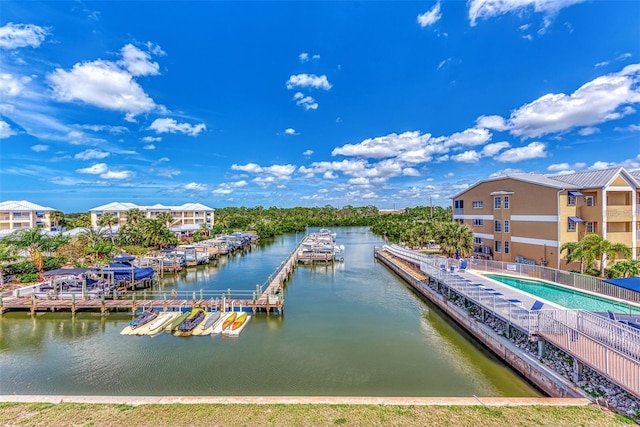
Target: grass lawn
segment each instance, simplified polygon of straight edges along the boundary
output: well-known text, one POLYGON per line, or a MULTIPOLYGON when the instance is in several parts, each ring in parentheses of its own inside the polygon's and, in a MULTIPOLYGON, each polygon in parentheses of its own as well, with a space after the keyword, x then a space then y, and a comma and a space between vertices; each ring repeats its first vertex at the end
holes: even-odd
POLYGON ((496 407, 474 406, 403 406, 381 405, 269 404, 154 404, 135 406, 113 404, 49 403, 0 403, 0 426, 171 426, 276 426, 281 427, 296 426, 418 426, 495 427, 537 426, 619 426, 636 424, 629 419, 591 406, 562 407, 542 406, 513 406, 496 407))

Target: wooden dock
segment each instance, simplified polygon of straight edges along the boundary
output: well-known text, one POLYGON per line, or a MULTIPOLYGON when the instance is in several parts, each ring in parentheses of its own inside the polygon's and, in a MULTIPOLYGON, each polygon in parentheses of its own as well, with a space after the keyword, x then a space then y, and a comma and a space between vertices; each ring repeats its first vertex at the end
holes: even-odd
POLYGON ((257 291, 242 291, 243 294, 252 293, 251 298, 232 298, 231 291, 226 296, 224 291, 216 291, 217 296, 209 298, 201 290, 198 297, 196 292, 181 292, 182 296, 172 292, 167 298, 167 292, 163 293, 140 291, 129 295, 125 298, 113 299, 100 298, 88 299, 40 299, 31 295, 21 296, 0 297, 0 315, 9 311, 30 311, 33 316, 37 312, 69 311, 74 314, 78 311, 92 311, 104 314, 113 311, 135 311, 142 308, 169 311, 176 311, 191 310, 195 308, 202 308, 208 311, 236 309, 249 310, 255 312, 273 312, 283 315, 284 303, 283 289, 298 264, 298 250, 307 237, 305 237, 282 264, 276 269, 273 275, 268 278, 268 285, 260 295, 259 285, 257 291), (189 294, 192 298, 185 297, 189 294))

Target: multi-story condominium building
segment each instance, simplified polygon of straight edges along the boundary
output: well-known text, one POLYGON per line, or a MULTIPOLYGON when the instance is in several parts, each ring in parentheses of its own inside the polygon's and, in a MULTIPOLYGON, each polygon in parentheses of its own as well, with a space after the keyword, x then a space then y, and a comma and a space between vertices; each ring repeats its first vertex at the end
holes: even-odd
POLYGON ((580 269, 578 263, 566 264, 566 253, 560 253, 560 247, 567 242, 578 242, 589 233, 597 233, 607 240, 616 243, 622 243, 631 248, 634 260, 640 258, 638 243, 640 239, 640 171, 630 172, 623 168, 607 169, 553 176, 540 174, 510 174, 481 181, 453 197, 454 220, 468 225, 474 231, 475 245, 474 256, 502 261, 540 264, 564 270, 580 269))
POLYGON ((117 225, 124 225, 127 221, 127 212, 133 209, 138 209, 142 217, 154 219, 162 212, 168 212, 173 216, 173 220, 169 225, 170 228, 178 228, 185 227, 197 228, 204 224, 210 229, 214 223, 214 209, 199 203, 188 203, 177 206, 167 206, 159 204, 151 205, 137 205, 133 203, 123 202, 113 202, 111 203, 90 209, 91 226, 95 227, 98 226, 98 219, 106 212, 111 212, 118 221, 117 225))
POLYGON ((4 235, 9 234, 15 230, 22 229, 30 229, 40 226, 49 231, 52 227, 50 213, 56 209, 46 207, 24 200, 21 201, 8 201, 0 202, 0 235, 4 235))

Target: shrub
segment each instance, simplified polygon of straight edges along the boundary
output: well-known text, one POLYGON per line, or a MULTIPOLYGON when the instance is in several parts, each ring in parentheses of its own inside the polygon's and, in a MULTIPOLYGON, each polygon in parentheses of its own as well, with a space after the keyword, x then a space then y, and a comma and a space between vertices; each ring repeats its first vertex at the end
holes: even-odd
POLYGON ((27 274, 24 274, 19 277, 20 282, 22 283, 26 283, 33 282, 37 281, 38 277, 38 273, 31 273, 27 274))

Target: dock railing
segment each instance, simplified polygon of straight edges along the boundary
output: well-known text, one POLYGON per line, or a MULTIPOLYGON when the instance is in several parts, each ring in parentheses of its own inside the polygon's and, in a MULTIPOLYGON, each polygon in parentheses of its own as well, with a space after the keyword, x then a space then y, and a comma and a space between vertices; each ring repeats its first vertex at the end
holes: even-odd
MULTIPOLYGON (((423 254, 395 245, 386 245, 383 249, 398 257, 405 259, 419 266, 420 270, 493 315, 531 336, 539 336, 607 377, 636 396, 640 396, 640 330, 604 316, 583 310, 557 309, 532 311, 476 286, 450 268, 447 258, 423 254)), ((473 269, 477 269, 477 265, 474 260, 473 269)))

